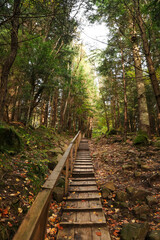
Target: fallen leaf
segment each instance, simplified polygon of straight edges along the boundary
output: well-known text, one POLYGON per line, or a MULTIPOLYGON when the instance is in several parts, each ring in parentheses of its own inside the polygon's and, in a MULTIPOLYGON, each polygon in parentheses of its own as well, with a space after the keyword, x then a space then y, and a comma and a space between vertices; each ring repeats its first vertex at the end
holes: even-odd
POLYGON ((96 232, 97 237, 98 236, 101 236, 101 232, 96 232))

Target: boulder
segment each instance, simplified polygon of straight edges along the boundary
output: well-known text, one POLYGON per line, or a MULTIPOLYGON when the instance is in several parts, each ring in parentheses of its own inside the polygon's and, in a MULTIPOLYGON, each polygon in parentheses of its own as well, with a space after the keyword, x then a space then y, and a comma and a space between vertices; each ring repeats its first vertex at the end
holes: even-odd
POLYGON ((151 240, 160 240, 160 230, 155 230, 151 231, 148 235, 148 238, 146 239, 151 240))
POLYGON ((62 202, 63 201, 64 193, 64 188, 60 187, 55 187, 53 191, 53 199, 54 199, 58 202, 62 202))
POLYGON ((148 214, 149 210, 150 210, 148 206, 146 205, 142 205, 144 206, 139 206, 134 208, 133 211, 135 215, 137 215, 148 214))
POLYGON ((60 177, 56 185, 56 187, 63 187, 64 189, 65 185, 65 177, 60 177))
POLYGON ((11 128, 8 128, 0 127, 0 151, 2 152, 6 152, 14 154, 19 152, 21 150, 22 144, 21 140, 17 133, 11 128))
POLYGON ((107 182, 103 187, 112 191, 115 191, 115 186, 113 182, 107 182))
POLYGON ((148 230, 148 223, 143 223, 139 224, 137 223, 133 223, 131 224, 125 224, 122 228, 120 235, 121 236, 121 240, 144 240, 147 234, 148 230))
POLYGON ((56 149, 52 149, 48 150, 47 154, 49 155, 47 156, 54 157, 60 155, 58 154, 63 154, 63 152, 61 148, 54 148, 56 149))
POLYGON ((54 170, 55 166, 56 168, 57 162, 58 164, 57 158, 52 158, 48 163, 48 167, 50 170, 54 170))
POLYGON ((133 187, 127 187, 126 189, 127 193, 130 193, 128 194, 133 195, 135 193, 136 189, 133 187))
POLYGON ((118 191, 116 195, 116 200, 121 202, 125 202, 127 199, 128 198, 128 194, 126 192, 122 191, 118 191))
POLYGON ((111 193, 109 189, 105 187, 102 187, 102 196, 103 198, 107 198, 111 193))
POLYGON ((147 196, 151 195, 152 194, 148 191, 142 188, 143 189, 137 189, 133 187, 127 187, 126 190, 129 194, 131 199, 136 201, 137 200, 141 201, 145 200, 147 196))
POLYGON ((148 196, 146 197, 147 203, 149 206, 154 205, 158 203, 158 201, 155 197, 151 196, 148 196))

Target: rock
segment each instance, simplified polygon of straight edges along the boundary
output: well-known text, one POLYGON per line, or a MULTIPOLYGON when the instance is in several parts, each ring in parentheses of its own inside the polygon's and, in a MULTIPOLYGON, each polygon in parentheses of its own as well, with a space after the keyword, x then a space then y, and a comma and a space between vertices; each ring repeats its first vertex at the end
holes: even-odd
POLYGON ((64 188, 60 187, 55 187, 53 191, 53 199, 54 199, 58 202, 62 202, 63 201, 64 193, 64 188))
POLYGON ((63 154, 63 150, 62 152, 61 148, 54 148, 56 149, 52 149, 48 150, 47 154, 51 157, 54 157, 60 155, 58 154, 63 154))
POLYGON ((65 185, 65 177, 60 177, 56 185, 56 187, 63 187, 64 189, 65 185))
POLYGON ((0 151, 2 152, 6 152, 14 154, 19 152, 20 151, 22 147, 22 143, 20 137, 18 135, 13 129, 9 128, 0 127, 0 151))
POLYGON ((147 220, 147 214, 140 214, 139 219, 145 221, 147 220))
POLYGON ((126 192, 122 191, 118 191, 116 195, 116 200, 121 202, 125 202, 127 199, 128 198, 128 194, 126 192))
POLYGON ((112 191, 115 191, 115 186, 113 182, 108 182, 103 186, 106 188, 112 191))
POLYGON ((155 231, 151 231, 148 235, 148 238, 146 239, 151 240, 160 240, 160 230, 153 230, 155 231))
POLYGON ((103 198, 107 198, 110 194, 111 193, 109 189, 104 187, 102 187, 102 196, 103 198))
POLYGON ((158 203, 158 201, 155 197, 151 196, 147 196, 146 198, 148 206, 149 205, 150 206, 158 203))
POLYGON ((125 170, 133 169, 134 168, 132 164, 124 164, 123 166, 122 164, 122 169, 125 170))
POLYGON ((125 224, 122 228, 120 235, 121 236, 121 240, 144 240, 147 234, 148 230, 148 223, 143 223, 139 224, 137 223, 133 223, 131 224, 125 224))
POLYGON ((151 170, 150 166, 146 164, 142 164, 141 167, 141 169, 146 170, 151 170))
POLYGON ((57 158, 54 158, 48 162, 48 167, 50 170, 54 170, 55 166, 56 168, 57 162, 58 164, 57 158))
POLYGON ((136 189, 133 187, 127 187, 126 189, 127 193, 129 193, 131 195, 135 193, 136 189))
POLYGON ((148 206, 146 205, 142 205, 144 206, 139 206, 134 208, 133 210, 134 214, 139 215, 144 214, 148 214, 149 210, 150 210, 148 206))
MULTIPOLYGON (((119 205, 120 208, 127 208, 128 210, 128 204, 125 202, 120 202, 119 205)), ((124 212, 123 211, 123 213, 124 213, 124 212)), ((127 211, 127 213, 128 213, 128 212, 127 211)))
POLYGON ((152 194, 148 191, 144 189, 138 189, 130 187, 128 187, 127 189, 126 187, 126 191, 130 194, 131 199, 137 201, 135 200, 139 200, 141 201, 145 200, 146 197, 152 194))

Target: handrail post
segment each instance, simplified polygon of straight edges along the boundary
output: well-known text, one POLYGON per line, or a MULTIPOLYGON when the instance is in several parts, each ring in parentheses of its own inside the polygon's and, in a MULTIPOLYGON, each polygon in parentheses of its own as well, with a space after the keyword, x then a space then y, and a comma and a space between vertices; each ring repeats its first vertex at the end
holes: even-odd
POLYGON ((70 153, 70 157, 71 161, 70 160, 71 166, 71 173, 72 175, 73 167, 73 145, 70 153))
POLYGON ((69 179, 68 181, 69 175, 69 156, 66 162, 66 170, 65 183, 65 197, 67 195, 68 191, 68 183, 69 179))

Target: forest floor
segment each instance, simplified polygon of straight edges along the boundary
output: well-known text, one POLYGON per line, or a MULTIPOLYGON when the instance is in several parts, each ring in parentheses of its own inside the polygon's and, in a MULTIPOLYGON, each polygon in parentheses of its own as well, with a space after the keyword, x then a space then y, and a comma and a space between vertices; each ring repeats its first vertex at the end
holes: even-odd
POLYGON ((134 146, 132 141, 128 140, 124 143, 119 136, 113 136, 108 138, 101 138, 99 141, 95 140, 90 141, 90 145, 91 155, 93 160, 97 182, 99 189, 102 190, 102 197, 103 206, 112 239, 120 239, 120 232, 124 224, 129 223, 139 223, 148 222, 149 226, 149 231, 154 230, 160 230, 160 149, 152 146, 134 146))
MULTIPOLYGON (((11 240, 17 230, 28 210, 31 206, 34 200, 48 176, 57 163, 57 158, 60 159, 62 155, 65 151, 73 136, 65 133, 60 134, 52 128, 49 129, 42 126, 37 129, 30 128, 26 128, 20 123, 16 123, 14 127, 12 126, 6 126, 13 129, 17 132, 21 139, 23 143, 23 147, 21 151, 17 154, 10 153, 6 152, 0 152, 0 240, 11 240)), ((54 200, 51 205, 51 211, 57 212, 61 209, 62 203, 56 203, 54 200)), ((49 222, 51 226, 54 221, 54 227, 59 228, 58 221, 55 217, 53 222, 53 214, 49 222)))

